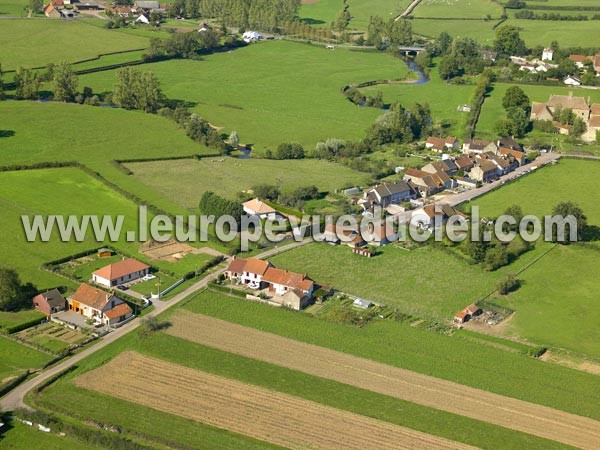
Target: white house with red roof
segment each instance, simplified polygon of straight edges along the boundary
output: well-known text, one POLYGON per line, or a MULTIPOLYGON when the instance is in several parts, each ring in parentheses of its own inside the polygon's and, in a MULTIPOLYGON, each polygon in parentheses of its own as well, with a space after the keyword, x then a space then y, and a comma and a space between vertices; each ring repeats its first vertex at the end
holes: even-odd
POLYGON ((92 274, 92 278, 94 283, 104 286, 109 288, 141 278, 149 273, 150 266, 132 258, 127 258, 112 264, 110 264, 99 269, 92 274))
POLYGON ((244 213, 250 216, 255 216, 261 219, 275 219, 278 214, 276 210, 257 198, 253 199, 243 203, 242 205, 244 213))

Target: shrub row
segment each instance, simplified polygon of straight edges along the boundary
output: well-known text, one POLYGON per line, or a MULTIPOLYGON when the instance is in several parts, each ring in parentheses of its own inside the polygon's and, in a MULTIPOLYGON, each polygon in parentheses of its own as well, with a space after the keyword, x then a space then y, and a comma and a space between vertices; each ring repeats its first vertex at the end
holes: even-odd
POLYGON ((74 437, 92 446, 100 448, 109 448, 113 450, 148 450, 152 448, 115 434, 111 434, 98 431, 98 430, 76 424, 72 422, 65 422, 53 415, 40 411, 19 410, 15 413, 20 418, 31 421, 36 424, 41 424, 50 428, 54 432, 61 432, 74 437))
MULTIPOLYGON (((15 325, 11 327, 8 327, 3 330, 5 330, 7 334, 13 334, 39 324, 41 321, 41 319, 30 319, 32 320, 15 325)), ((45 349, 44 349, 44 351, 49 351, 45 349)))

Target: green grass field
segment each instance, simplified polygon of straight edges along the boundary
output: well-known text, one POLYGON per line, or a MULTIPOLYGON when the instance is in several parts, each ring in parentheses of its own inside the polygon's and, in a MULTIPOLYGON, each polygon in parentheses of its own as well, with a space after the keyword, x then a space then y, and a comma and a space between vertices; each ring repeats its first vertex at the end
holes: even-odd
POLYGON ((583 354, 600 360, 600 330, 598 326, 600 315, 597 298, 600 276, 600 251, 573 245, 557 247, 540 261, 519 276, 524 283, 520 289, 506 298, 505 303, 517 311, 514 317, 509 323, 508 334, 523 337, 534 342, 567 350, 576 354, 583 354))
POLYGON ((0 0, 0 16, 22 17, 26 17, 29 12, 26 8, 27 6, 27 2, 23 0, 0 0))
MULTIPOLYGON (((502 100, 507 89, 516 85, 505 83, 495 83, 492 90, 485 99, 476 129, 476 133, 478 137, 487 138, 492 138, 498 135, 494 132, 494 126, 499 119, 505 116, 505 111, 502 106, 502 100)), ((529 97, 531 101, 542 102, 547 102, 550 96, 554 94, 559 95, 567 95, 572 91, 574 96, 580 96, 586 99, 590 98, 592 103, 600 102, 600 90, 570 88, 558 86, 547 86, 523 84, 519 84, 515 86, 519 86, 529 97)), ((550 136, 534 130, 531 134, 536 134, 544 136, 550 136)))
POLYGON ((14 376, 19 375, 28 369, 37 369, 52 359, 51 355, 34 349, 21 344, 3 336, 0 336, 0 385, 9 378, 14 376))
MULTIPOLYGON (((406 8, 410 4, 411 0, 348 0, 349 10, 352 16, 350 26, 351 29, 355 29, 366 30, 371 16, 379 16, 385 19, 394 18, 401 14, 406 8)), ((299 14, 300 18, 308 24, 328 26, 335 18, 342 8, 342 4, 341 0, 319 0, 315 2, 302 2, 299 14)))
MULTIPOLYGON (((72 381, 78 374, 96 367, 122 351, 130 349, 174 363, 303 398, 330 406, 464 442, 484 448, 492 445, 496 448, 535 448, 562 447, 557 444, 506 429, 374 393, 310 375, 202 346, 160 332, 144 338, 129 336, 87 360, 74 372, 60 380, 36 398, 36 404, 71 415, 90 417, 100 421, 118 421, 127 432, 131 431, 151 439, 160 436, 183 445, 196 446, 201 439, 205 447, 215 438, 221 440, 218 448, 227 448, 235 435, 131 403, 74 387, 72 381), (169 426, 167 434, 153 426, 157 421, 169 426), (469 433, 473 426, 485 431, 481 433, 469 433)), ((254 445, 252 441, 237 437, 240 448, 254 445)), ((219 301, 219 296, 204 295, 206 301, 219 301)), ((293 323, 295 315, 279 317, 293 323)), ((268 315, 271 309, 266 307, 265 311, 268 315)))
POLYGON ((7 425, 7 430, 4 434, 0 436, 0 442, 5 449, 23 450, 93 450, 98 448, 84 443, 71 436, 60 436, 55 433, 47 433, 40 431, 36 428, 30 427, 17 421, 10 421, 7 425))
MULTIPOLYGON (((600 276, 600 252, 595 248, 557 247, 520 276, 524 283, 518 291, 508 296, 506 301, 509 306, 517 311, 509 326, 509 333, 526 338, 534 342, 562 348, 600 358, 600 338, 597 325, 600 318, 596 298, 600 276)), ((511 204, 519 204, 525 213, 540 216, 551 213, 554 206, 561 201, 575 201, 584 211, 590 224, 600 225, 600 210, 595 193, 600 175, 600 163, 593 161, 563 160, 555 166, 544 168, 472 202, 470 206, 479 205, 481 216, 498 216, 511 204)))
POLYGON ((516 204, 521 206, 524 213, 540 216, 551 214, 554 206, 561 201, 573 201, 579 204, 588 218, 588 223, 600 226, 600 207, 598 206, 596 190, 600 176, 600 162, 562 159, 558 164, 541 169, 486 195, 472 201, 468 207, 478 206, 480 211, 480 217, 496 217, 504 212, 509 205, 516 204))
POLYGON ((476 40, 483 45, 492 45, 495 35, 493 27, 497 22, 496 20, 462 20, 458 19, 452 20, 421 18, 416 17, 411 21, 414 33, 430 38, 436 38, 441 32, 445 31, 454 37, 470 37, 476 40))
MULTIPOLYGON (((0 238, 0 256, 4 263, 16 269, 24 281, 30 281, 42 288, 64 285, 68 281, 39 269, 42 264, 99 246, 89 232, 84 242, 61 242, 58 233, 54 233, 50 242, 27 242, 21 221, 20 215, 49 214, 58 214, 63 215, 74 214, 80 216, 84 214, 124 214, 126 226, 135 228, 137 213, 135 204, 121 196, 90 176, 75 168, 64 168, 0 173, 0 201, 3 205, 4 213, 0 219, 4 232, 0 238)), ((133 254, 136 250, 134 244, 124 246, 133 254)))
POLYGON ((34 310, 22 310, 15 312, 10 312, 0 311, 0 330, 9 328, 32 321, 37 319, 41 320, 45 318, 44 314, 34 310))
POLYGON ((93 57, 101 53, 147 48, 149 42, 147 38, 105 29, 87 24, 83 21, 40 20, 12 19, 3 21, 0 30, 0 47, 3 51, 0 55, 3 70, 15 69, 20 65, 27 67, 43 66, 51 62, 57 63, 63 60, 73 62, 93 57))
MULTIPOLYGON (((235 51, 206 56, 202 61, 176 60, 144 65, 141 70, 154 72, 161 81, 163 89, 169 98, 198 102, 194 109, 214 125, 238 131, 242 143, 253 144, 258 151, 268 148, 274 149, 282 142, 297 141, 310 150, 318 141, 333 137, 347 139, 357 139, 363 137, 367 128, 383 112, 373 108, 361 108, 348 101, 341 93, 342 87, 348 84, 378 79, 404 79, 408 73, 408 68, 402 61, 382 53, 337 49, 333 51, 320 47, 284 41, 276 41, 252 45, 235 51)), ((103 72, 80 77, 81 84, 91 86, 97 91, 111 91, 115 80, 114 72, 103 72)))
POLYGON ((541 252, 541 248, 524 255, 514 264, 492 273, 486 272, 478 266, 468 264, 432 247, 424 247, 409 251, 391 246, 382 247, 376 257, 369 259, 354 255, 348 246, 333 247, 325 244, 314 243, 300 247, 270 258, 275 266, 306 274, 318 282, 333 285, 334 289, 390 306, 398 307, 400 311, 419 317, 449 320, 455 312, 478 300, 495 289, 496 282, 508 271, 515 271, 517 267, 523 266, 541 252))
POLYGON ((0 102, 0 114, 3 118, 1 128, 9 137, 0 137, 0 153, 3 165, 28 164, 58 161, 78 161, 96 171, 120 187, 169 212, 185 212, 179 206, 169 201, 165 197, 117 169, 110 161, 115 159, 172 157, 206 153, 208 149, 190 140, 174 122, 159 116, 110 108, 85 106, 74 104, 30 102, 24 101, 0 102), (35 126, 31 126, 31 117, 35 117, 35 126))
POLYGON ((470 18, 483 19, 488 15, 492 18, 499 19, 502 13, 502 9, 499 4, 488 0, 422 0, 419 4, 413 11, 411 15, 415 17, 436 18, 470 18))
POLYGON ((406 106, 416 103, 429 103, 433 120, 437 123, 445 123, 448 133, 460 136, 468 118, 467 113, 457 112, 457 106, 465 104, 469 104, 474 91, 474 85, 449 85, 439 77, 437 67, 432 67, 430 75, 430 81, 424 84, 407 84, 379 85, 360 89, 365 93, 373 94, 379 91, 383 93, 383 99, 385 103, 391 103, 398 102, 406 106))
MULTIPOLYGON (((597 21, 592 20, 586 21, 556 21, 528 20, 511 18, 502 25, 512 25, 519 28, 521 36, 529 47, 539 46, 547 46, 554 40, 558 41, 561 47, 576 47, 581 45, 600 46, 600 34, 596 33, 597 27, 597 21)), ((412 23, 414 33, 435 39, 443 30, 455 37, 470 37, 476 40, 481 44, 491 46, 495 38, 495 33, 493 26, 499 21, 495 20, 454 20, 423 18, 415 17, 412 23)))
POLYGON ((307 159, 293 162, 250 158, 246 159, 225 158, 222 163, 219 158, 203 158, 199 160, 182 160, 130 163, 125 165, 134 173, 134 177, 166 196, 171 200, 187 208, 196 208, 203 192, 210 190, 227 198, 236 199, 238 193, 259 184, 270 184, 275 185, 280 182, 285 190, 292 190, 299 187, 317 185, 321 191, 333 191, 349 185, 365 185, 371 179, 367 174, 355 171, 342 165, 319 160, 307 159))
MULTIPOLYGON (((138 253, 139 244, 125 242, 125 231, 138 229, 137 206, 99 181, 76 168, 64 168, 6 172, 0 173, 0 202, 5 210, 0 220, 0 224, 5 231, 0 238, 0 257, 4 264, 17 270, 22 280, 34 282, 39 289, 63 285, 74 288, 77 284, 66 279, 40 269, 42 264, 102 246, 102 243, 96 242, 89 229, 84 242, 61 242, 57 231, 53 234, 50 242, 27 242, 21 223, 21 215, 48 214, 70 215, 94 214, 115 216, 120 214, 124 216, 123 229, 119 242, 112 244, 127 255, 131 255, 165 271, 174 272, 180 276, 193 269, 197 263, 200 267, 211 258, 207 254, 188 255, 180 262, 176 263, 165 261, 149 261, 142 255, 138 253)), ((85 273, 78 274, 86 280, 85 273)))

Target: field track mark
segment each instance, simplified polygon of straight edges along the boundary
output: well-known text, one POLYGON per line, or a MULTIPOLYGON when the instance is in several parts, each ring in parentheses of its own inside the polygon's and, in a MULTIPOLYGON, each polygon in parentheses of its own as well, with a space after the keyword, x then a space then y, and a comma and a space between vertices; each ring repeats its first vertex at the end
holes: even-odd
POLYGON ((347 354, 209 317, 181 310, 172 315, 172 326, 165 331, 169 334, 221 350, 285 367, 415 403, 509 428, 585 449, 600 449, 600 422, 555 409, 492 393, 347 354))
POLYGON ((108 363, 75 379, 75 385, 126 400, 169 413, 188 418, 290 448, 353 449, 357 450, 391 448, 414 449, 468 449, 472 447, 417 431, 306 400, 210 374, 132 352, 121 354, 108 363), (98 382, 110 379, 112 383, 98 382))

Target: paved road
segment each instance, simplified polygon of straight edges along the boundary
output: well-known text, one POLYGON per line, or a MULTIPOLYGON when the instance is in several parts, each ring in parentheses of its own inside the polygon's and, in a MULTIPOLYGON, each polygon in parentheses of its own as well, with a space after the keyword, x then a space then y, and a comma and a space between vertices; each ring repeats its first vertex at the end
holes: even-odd
MULTIPOLYGON (((30 391, 55 375, 71 367, 83 359, 89 356, 125 335, 137 329, 141 324, 141 320, 137 319, 130 322, 115 330, 104 337, 97 343, 89 347, 67 359, 39 373, 36 377, 32 378, 21 384, 4 396, 0 401, 0 410, 7 411, 12 411, 18 408, 32 409, 24 403, 24 396, 30 391)), ((152 301, 155 309, 145 316, 149 317, 155 316, 174 306, 184 299, 207 286, 209 282, 225 271, 225 267, 211 273, 188 288, 167 301, 156 299, 152 301)), ((257 258, 264 259, 308 243, 310 239, 305 240, 285 245, 274 247, 256 256, 257 258)))
POLYGON ((457 194, 449 195, 446 197, 441 199, 436 203, 441 204, 448 204, 453 206, 470 201, 500 186, 505 182, 511 180, 524 173, 530 170, 532 166, 540 167, 558 159, 562 156, 557 153, 547 153, 541 155, 532 163, 518 168, 514 171, 501 177, 497 180, 491 183, 487 183, 480 187, 462 192, 457 194))

